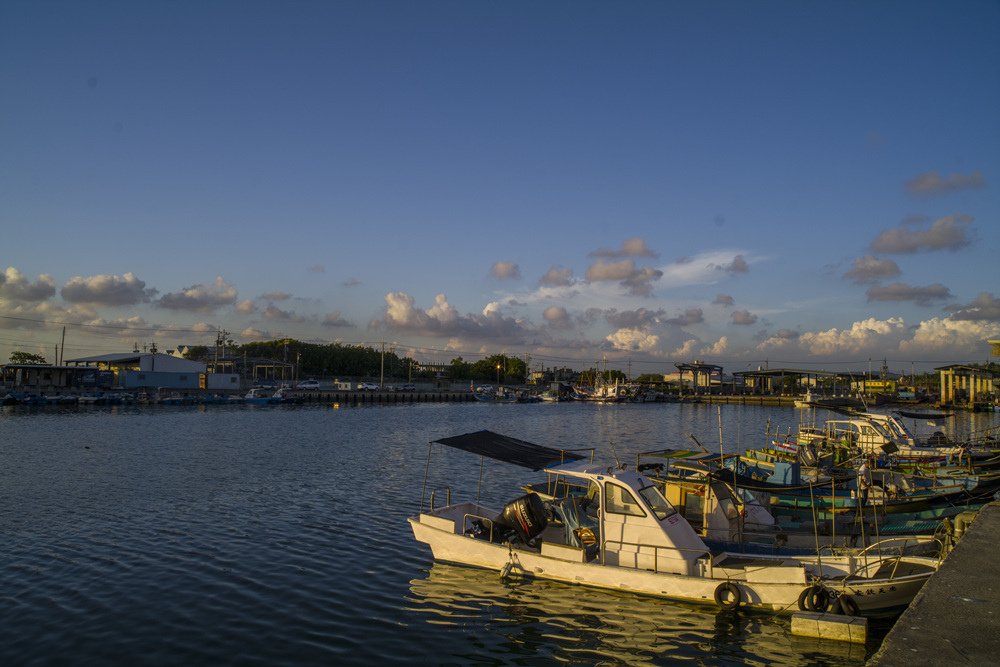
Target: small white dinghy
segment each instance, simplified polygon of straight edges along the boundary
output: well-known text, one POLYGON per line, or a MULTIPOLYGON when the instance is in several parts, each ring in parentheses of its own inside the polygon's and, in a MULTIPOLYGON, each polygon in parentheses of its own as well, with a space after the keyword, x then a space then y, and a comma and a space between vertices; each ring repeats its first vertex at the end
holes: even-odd
POLYGON ((940 565, 938 559, 915 556, 775 556, 712 552, 654 484, 637 472, 596 466, 581 460, 578 454, 539 446, 486 430, 434 442, 545 472, 553 486, 562 483, 589 490, 586 496, 571 495, 545 502, 535 492, 518 497, 500 511, 474 502, 460 502, 436 508, 432 492, 427 510, 408 519, 416 539, 428 545, 437 560, 560 581, 734 608, 742 606, 789 614, 801 609, 842 611, 851 615, 891 614, 906 606, 940 565))

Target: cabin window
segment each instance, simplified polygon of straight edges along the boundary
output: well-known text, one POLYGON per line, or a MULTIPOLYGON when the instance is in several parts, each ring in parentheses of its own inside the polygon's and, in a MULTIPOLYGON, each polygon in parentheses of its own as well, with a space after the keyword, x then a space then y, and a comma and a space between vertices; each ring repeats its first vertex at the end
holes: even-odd
POLYGON ((647 486, 640 490, 640 495, 650 508, 658 520, 661 521, 672 515, 677 513, 676 509, 663 495, 656 486, 647 486))
POLYGON ((645 513, 641 506, 629 490, 624 487, 609 483, 605 485, 605 507, 608 512, 633 516, 645 516, 645 513))

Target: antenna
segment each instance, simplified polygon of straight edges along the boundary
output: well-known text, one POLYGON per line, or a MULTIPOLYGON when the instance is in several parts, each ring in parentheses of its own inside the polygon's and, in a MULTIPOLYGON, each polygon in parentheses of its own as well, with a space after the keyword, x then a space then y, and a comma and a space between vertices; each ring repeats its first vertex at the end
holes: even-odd
POLYGON ((708 449, 692 434, 689 434, 689 436, 706 454, 710 453, 708 449))
POLYGON ((624 470, 626 466, 622 464, 617 453, 613 439, 608 441, 611 448, 611 451, 616 463, 617 469, 624 470))

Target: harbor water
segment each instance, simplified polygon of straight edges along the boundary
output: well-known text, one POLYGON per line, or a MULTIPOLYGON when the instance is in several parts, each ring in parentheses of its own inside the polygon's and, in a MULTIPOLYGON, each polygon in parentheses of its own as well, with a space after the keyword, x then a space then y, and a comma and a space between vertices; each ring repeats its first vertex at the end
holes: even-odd
MULTIPOLYGON (((789 618, 759 613, 723 613, 714 608, 541 581, 500 578, 496 573, 433 562, 427 547, 414 541, 406 518, 418 512, 427 471, 427 491, 450 486, 456 501, 476 497, 498 508, 539 475, 427 443, 438 438, 486 429, 557 448, 596 448, 596 460, 633 465, 638 452, 668 447, 698 448, 691 435, 712 451, 717 450, 731 452, 765 444, 765 428, 794 429, 805 413, 791 408, 721 406, 702 404, 643 404, 639 405, 422 403, 387 407, 274 406, 3 408, 0 412, 0 665, 214 664, 304 665, 321 664, 672 664, 680 662, 714 665, 812 664, 862 665, 888 627, 873 624, 868 646, 792 638, 789 618)), ((958 414, 942 427, 914 424, 923 435, 939 428, 956 437, 992 424, 997 414, 958 414)))

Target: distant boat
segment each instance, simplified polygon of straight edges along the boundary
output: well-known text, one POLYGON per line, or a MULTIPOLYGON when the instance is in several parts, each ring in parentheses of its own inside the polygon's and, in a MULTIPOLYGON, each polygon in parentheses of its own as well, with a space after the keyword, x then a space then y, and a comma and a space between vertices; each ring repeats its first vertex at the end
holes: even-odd
POLYGON ((251 405, 264 405, 281 403, 281 396, 275 396, 273 391, 260 387, 249 389, 249 391, 244 398, 245 403, 251 405))
POLYGON ((894 413, 904 417, 917 419, 936 420, 947 418, 953 416, 955 412, 927 411, 896 410, 894 413))

